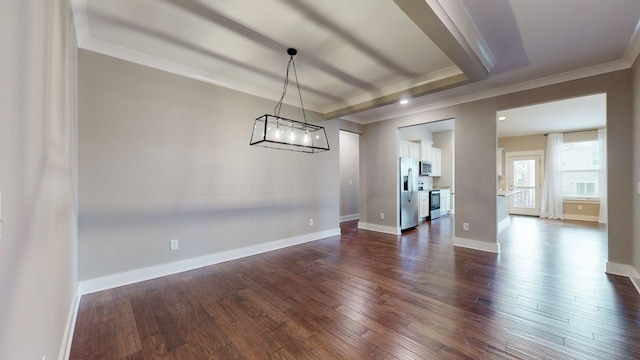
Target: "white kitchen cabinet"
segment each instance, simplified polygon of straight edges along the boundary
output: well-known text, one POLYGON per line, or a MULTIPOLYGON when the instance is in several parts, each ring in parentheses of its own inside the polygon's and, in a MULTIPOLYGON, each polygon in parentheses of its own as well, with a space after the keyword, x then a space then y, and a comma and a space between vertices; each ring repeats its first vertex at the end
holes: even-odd
POLYGON ((412 143, 412 145, 410 145, 410 158, 420 161, 420 147, 418 144, 412 143))
POLYGON ((442 150, 437 148, 431 147, 430 154, 430 158, 427 160, 431 161, 432 165, 432 172, 431 176, 438 177, 442 175, 442 150))
POLYGON ((419 144, 420 157, 418 158, 422 161, 428 161, 432 163, 432 171, 431 176, 438 176, 438 177, 442 175, 442 150, 438 148, 432 147, 433 142, 423 140, 419 144))
POLYGON ((430 151, 432 147, 432 142, 422 140, 424 141, 420 141, 419 145, 420 149, 420 161, 430 161, 430 151))
POLYGON ((451 209, 451 193, 450 189, 441 189, 440 192, 440 211, 441 215, 446 215, 450 213, 451 209))
POLYGON ((399 148, 399 155, 402 159, 403 158, 409 157, 409 146, 406 142, 402 141, 400 141, 399 148))
POLYGON ((419 218, 425 218, 429 216, 430 214, 429 195, 429 191, 420 191, 419 194, 419 218))
POLYGON ((412 142, 401 140, 400 143, 399 149, 400 157, 416 159, 416 160, 420 160, 420 145, 412 142))

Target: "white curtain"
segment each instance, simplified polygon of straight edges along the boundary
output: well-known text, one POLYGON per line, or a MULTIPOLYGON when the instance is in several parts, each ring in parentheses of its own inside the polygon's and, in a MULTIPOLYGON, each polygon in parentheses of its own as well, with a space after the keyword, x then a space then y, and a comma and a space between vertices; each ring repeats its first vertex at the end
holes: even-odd
POLYGON ((607 223, 608 214, 607 193, 607 154, 606 129, 598 129, 598 136, 599 152, 600 164, 599 187, 600 202, 599 223, 607 223))
POLYGON ((563 205, 562 182, 562 170, 561 151, 563 144, 563 135, 560 133, 553 133, 548 135, 547 140, 547 147, 545 163, 545 174, 542 192, 541 211, 540 217, 554 219, 563 219, 563 205))

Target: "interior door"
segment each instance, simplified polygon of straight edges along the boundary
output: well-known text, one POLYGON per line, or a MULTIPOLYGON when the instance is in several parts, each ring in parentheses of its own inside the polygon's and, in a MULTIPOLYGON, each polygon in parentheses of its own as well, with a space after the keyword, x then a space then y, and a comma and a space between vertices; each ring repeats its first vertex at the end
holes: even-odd
POLYGON ((507 158, 509 191, 516 193, 510 196, 510 214, 540 216, 541 182, 541 155, 523 155, 521 156, 508 156, 507 158))

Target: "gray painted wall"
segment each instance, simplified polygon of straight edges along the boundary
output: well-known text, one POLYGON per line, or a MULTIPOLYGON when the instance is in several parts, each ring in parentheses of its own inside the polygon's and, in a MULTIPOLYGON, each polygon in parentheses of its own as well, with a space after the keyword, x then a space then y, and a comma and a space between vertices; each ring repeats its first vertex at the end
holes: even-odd
POLYGON ((358 214, 359 175, 359 135, 351 132, 344 131, 340 131, 340 217, 355 216, 358 214))
MULTIPOLYGON (((343 120, 321 121, 327 129, 331 151, 315 154, 300 153, 248 146, 254 118, 266 113, 271 113, 275 104, 270 101, 87 51, 81 50, 79 54, 79 181, 79 279, 85 280, 240 248, 338 228, 339 224, 339 129, 343 120), (180 240, 180 250, 171 252, 168 243, 173 239, 180 240), (308 225, 312 217, 314 226, 308 225)), ((301 117, 299 109, 284 106, 282 116, 295 119, 301 117)), ((320 121, 319 115, 308 113, 310 122, 320 121)))
POLYGON ((636 271, 640 273, 640 194, 638 194, 637 183, 640 182, 640 61, 638 58, 634 64, 633 71, 634 123, 634 159, 633 164, 634 174, 633 179, 634 183, 632 185, 634 191, 632 196, 634 204, 633 222, 634 224, 633 249, 633 264, 636 271))
POLYGON ((495 150, 497 145, 496 136, 496 111, 506 109, 583 95, 607 92, 608 161, 610 168, 608 182, 609 204, 609 261, 624 264, 632 264, 633 210, 632 177, 626 169, 633 169, 633 123, 630 69, 486 99, 474 102, 439 109, 419 114, 366 125, 361 136, 361 145, 367 154, 361 157, 361 178, 369 182, 361 187, 360 216, 362 222, 397 227, 397 183, 396 178, 398 142, 397 127, 452 118, 456 120, 455 135, 456 236, 468 239, 496 243, 496 173, 495 150), (379 220, 378 213, 383 212, 396 215, 379 220), (470 222, 470 231, 462 232, 462 222, 470 222))
POLYGON ((71 20, 69 1, 22 0, 24 1, 0 1, 0 46, 3 50, 0 56, 0 188, 2 192, 2 237, 0 241, 0 359, 63 359, 66 333, 77 288, 76 271, 76 121, 75 113, 76 71, 76 42, 71 20))

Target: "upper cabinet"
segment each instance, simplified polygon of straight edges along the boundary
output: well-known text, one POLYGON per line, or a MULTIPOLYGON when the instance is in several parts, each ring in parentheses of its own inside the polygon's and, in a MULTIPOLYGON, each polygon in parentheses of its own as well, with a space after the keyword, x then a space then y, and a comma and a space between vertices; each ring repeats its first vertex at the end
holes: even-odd
POLYGON ((419 144, 420 152, 420 161, 429 161, 430 156, 430 151, 432 147, 432 142, 423 140, 418 143, 419 144))
POLYGON ((399 151, 400 153, 400 157, 409 158, 415 159, 419 161, 421 160, 420 155, 420 145, 409 141, 401 140, 400 141, 399 151))
POLYGON ((430 161, 432 164, 432 171, 431 176, 438 177, 442 175, 442 150, 438 148, 432 147, 433 142, 423 140, 419 143, 420 145, 420 161, 430 161))
POLYGON ((438 177, 442 176, 442 150, 437 148, 431 147, 431 154, 429 159, 427 160, 431 161, 432 165, 432 172, 431 176, 438 177))
POLYGON ((432 171, 431 176, 438 177, 442 176, 442 150, 432 146, 432 142, 423 140, 415 142, 400 140, 399 150, 400 157, 411 158, 421 161, 430 161, 432 164, 432 171))

